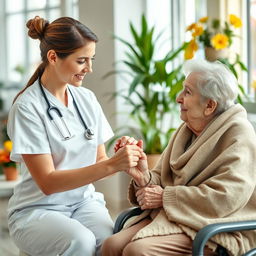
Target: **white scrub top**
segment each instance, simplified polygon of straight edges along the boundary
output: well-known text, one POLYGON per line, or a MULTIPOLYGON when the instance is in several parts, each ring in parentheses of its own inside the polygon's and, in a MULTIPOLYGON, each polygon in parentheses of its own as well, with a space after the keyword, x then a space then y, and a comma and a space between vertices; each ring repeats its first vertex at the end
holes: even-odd
MULTIPOLYGON (((37 81, 25 90, 18 98, 13 105, 9 113, 7 130, 9 136, 13 143, 13 147, 11 155, 12 160, 21 163, 21 171, 22 181, 14 188, 14 193, 9 202, 9 215, 15 211, 31 207, 53 209, 57 209, 64 205, 72 205, 80 202, 84 200, 94 192, 94 186, 91 184, 68 191, 45 195, 32 178, 22 158, 21 154, 51 154, 56 170, 64 170, 83 167, 91 165, 96 162, 97 150, 97 146, 104 143, 114 135, 93 92, 83 87, 68 86, 72 93, 82 116, 88 127, 94 131, 94 138, 88 141, 84 136, 85 128, 82 124, 73 103, 73 99, 68 89, 68 105, 67 107, 54 97, 49 91, 43 88, 51 105, 57 107, 61 112, 71 134, 72 138, 68 140, 64 140, 50 120, 46 111, 48 107, 37 81)), ((52 116, 58 123, 60 128, 66 131, 59 121, 59 118, 54 111, 51 111, 52 116)))

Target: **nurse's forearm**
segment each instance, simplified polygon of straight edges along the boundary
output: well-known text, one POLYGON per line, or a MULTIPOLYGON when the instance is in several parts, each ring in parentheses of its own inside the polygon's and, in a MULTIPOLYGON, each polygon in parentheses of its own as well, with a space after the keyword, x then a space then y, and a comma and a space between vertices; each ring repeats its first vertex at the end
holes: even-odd
POLYGON ((142 151, 140 148, 135 145, 128 145, 121 149, 111 158, 107 160, 98 162, 93 165, 81 168, 66 170, 55 170, 52 158, 50 154, 30 154, 22 155, 23 159, 31 174, 33 178, 43 193, 47 195, 55 193, 69 190, 77 188, 91 183, 108 176, 112 175, 117 172, 121 170, 125 170, 130 168, 136 166, 142 151))
POLYGON ((113 174, 119 171, 115 166, 111 159, 109 160, 103 161, 90 166, 77 169, 67 170, 56 170, 48 174, 47 180, 41 188, 43 192, 47 195, 59 192, 70 190, 89 184, 105 177, 113 174))

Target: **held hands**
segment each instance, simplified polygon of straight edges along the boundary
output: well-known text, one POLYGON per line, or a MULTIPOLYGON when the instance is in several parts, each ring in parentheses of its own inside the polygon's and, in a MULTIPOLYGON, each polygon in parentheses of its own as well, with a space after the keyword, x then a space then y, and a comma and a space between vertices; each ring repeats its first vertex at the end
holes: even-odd
MULTIPOLYGON (((149 174, 146 154, 142 151, 143 145, 143 141, 141 140, 138 141, 131 137, 124 136, 118 140, 114 148, 117 155, 121 150, 129 145, 132 146, 136 145, 141 149, 141 153, 136 164, 134 161, 134 166, 125 171, 132 177, 138 186, 144 186, 147 182, 150 176, 149 174)), ((138 189, 136 193, 137 200, 142 210, 147 209, 152 209, 159 208, 163 206, 163 188, 158 185, 150 185, 145 187, 138 189)))
POLYGON ((126 145, 137 145, 138 143, 139 142, 132 137, 126 136, 124 136, 119 139, 117 141, 114 147, 115 154, 120 148, 121 148, 125 146, 126 145))
POLYGON ((125 145, 124 147, 120 148, 112 158, 113 159, 115 160, 115 166, 118 167, 119 170, 126 170, 134 167, 137 166, 139 160, 142 155, 143 152, 141 148, 136 145, 125 145))
POLYGON ((149 186, 139 189, 136 193, 137 200, 142 210, 148 209, 152 209, 159 208, 163 206, 163 198, 162 200, 163 194, 163 189, 161 186, 157 185, 149 185, 149 186))
MULTIPOLYGON (((142 151, 141 154, 136 166, 135 164, 133 167, 126 170, 127 174, 129 174, 134 180, 138 186, 144 186, 147 182, 149 179, 149 174, 147 160, 146 154, 142 151)), ((125 146, 130 145, 136 145, 142 150, 143 148, 143 141, 141 140, 138 141, 133 138, 133 137, 124 136, 118 140, 114 148, 115 150, 115 152, 117 152, 125 146)))

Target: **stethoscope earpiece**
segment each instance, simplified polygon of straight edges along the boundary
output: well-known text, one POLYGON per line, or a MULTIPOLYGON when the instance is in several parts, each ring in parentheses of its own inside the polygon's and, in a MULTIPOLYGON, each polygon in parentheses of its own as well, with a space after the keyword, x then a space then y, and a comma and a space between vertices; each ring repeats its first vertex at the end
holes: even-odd
MULTIPOLYGON (((68 139, 72 138, 71 134, 63 118, 63 116, 61 112, 57 107, 53 106, 51 106, 49 101, 45 93, 41 84, 40 77, 38 79, 39 86, 41 90, 43 96, 48 106, 47 110, 46 111, 49 118, 53 123, 64 140, 68 140, 68 139), (63 124, 69 135, 67 136, 64 135, 62 131, 57 125, 57 124, 54 120, 50 112, 51 111, 55 111, 61 120, 63 124)), ((68 88, 71 95, 73 99, 73 103, 77 112, 78 115, 85 129, 85 131, 84 135, 86 139, 91 140, 92 140, 94 136, 94 132, 90 129, 87 126, 84 120, 83 119, 81 114, 79 110, 74 97, 70 89, 68 88)))

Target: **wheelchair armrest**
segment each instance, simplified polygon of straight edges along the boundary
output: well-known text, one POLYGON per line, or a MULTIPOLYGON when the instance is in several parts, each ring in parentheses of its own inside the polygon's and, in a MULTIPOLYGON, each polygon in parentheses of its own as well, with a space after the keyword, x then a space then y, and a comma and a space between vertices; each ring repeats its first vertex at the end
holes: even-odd
POLYGON ((115 222, 114 228, 113 232, 114 234, 118 232, 123 228, 125 224, 128 219, 134 216, 140 215, 143 211, 138 207, 133 207, 128 209, 127 209, 120 213, 115 222))
MULTIPOLYGON (((254 221, 249 221, 233 222, 217 223, 208 225, 199 230, 193 242, 192 256, 193 255, 203 255, 204 248, 207 241, 213 236, 219 233, 226 232, 231 232, 248 230, 252 230, 256 229, 256 220, 254 221)), ((247 254, 253 251, 251 251, 246 254, 244 254, 248 256, 253 254, 247 254)))

